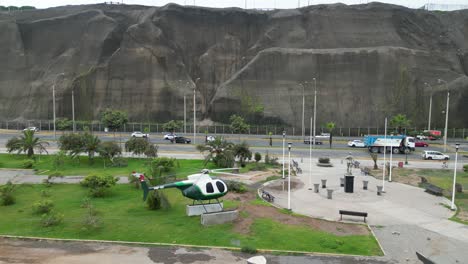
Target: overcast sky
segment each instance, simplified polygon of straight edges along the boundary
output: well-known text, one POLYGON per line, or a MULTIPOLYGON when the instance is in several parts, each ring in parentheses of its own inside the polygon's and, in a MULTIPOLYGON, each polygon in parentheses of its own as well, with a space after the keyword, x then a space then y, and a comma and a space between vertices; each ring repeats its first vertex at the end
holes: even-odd
MULTIPOLYGON (((152 6, 161 6, 171 2, 183 5, 191 5, 215 7, 231 7, 235 6, 244 8, 247 3, 247 8, 294 8, 298 6, 298 3, 301 6, 320 4, 326 4, 340 2, 346 4, 359 4, 373 1, 361 0, 343 0, 339 1, 321 0, 174 0, 170 1, 160 0, 123 0, 124 4, 138 4, 152 6)), ((101 3, 110 0, 36 0, 0 0, 0 5, 7 6, 34 6, 37 8, 44 8, 58 6, 69 5, 90 4, 101 3)), ((451 4, 468 5, 468 0, 388 0, 383 2, 406 6, 412 8, 418 8, 427 3, 444 4, 451 4)), ((121 2, 121 0, 111 0, 121 2)))

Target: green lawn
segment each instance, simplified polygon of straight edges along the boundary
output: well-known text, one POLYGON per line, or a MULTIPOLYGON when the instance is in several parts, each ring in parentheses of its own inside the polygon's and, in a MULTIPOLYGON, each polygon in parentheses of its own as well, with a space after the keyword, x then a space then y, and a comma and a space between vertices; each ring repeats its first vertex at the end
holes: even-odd
MULTIPOLYGON (((200 217, 186 217, 185 212, 185 205, 192 202, 183 197, 178 190, 174 189, 165 190, 173 207, 169 210, 155 211, 147 210, 141 199, 142 193, 129 185, 118 185, 114 187, 108 197, 91 199, 92 204, 96 207, 103 222, 103 226, 99 229, 91 232, 84 229, 82 223, 86 210, 80 207, 81 202, 87 195, 87 190, 79 185, 65 184, 56 184, 49 188, 42 185, 19 185, 15 192, 17 203, 11 206, 0 207, 1 214, 0 221, 0 234, 60 238, 70 238, 127 241, 175 243, 211 246, 220 246, 237 247, 250 246, 259 249, 270 249, 368 255, 378 255, 382 254, 373 235, 361 236, 337 236, 303 226, 283 225, 271 219, 258 219, 253 223, 251 235, 244 235, 234 232, 232 224, 228 224, 206 227, 200 225, 200 217), (32 214, 32 204, 41 199, 40 194, 43 189, 48 189, 55 204, 55 210, 64 214, 64 222, 56 227, 42 228, 39 223, 40 216, 32 214)), ((225 201, 225 206, 229 208, 235 207, 238 201, 225 201)))
MULTIPOLYGON (((143 158, 125 158, 128 163, 128 167, 104 167, 103 159, 97 157, 93 164, 89 164, 87 157, 82 156, 78 162, 69 158, 66 159, 64 165, 60 166, 55 172, 53 165, 53 155, 41 155, 43 156, 38 156, 34 168, 39 174, 48 175, 57 172, 64 176, 77 175, 85 176, 91 173, 98 174, 105 174, 115 176, 127 176, 131 171, 145 172, 147 168, 146 164, 147 160, 143 158)), ((169 174, 176 174, 178 178, 183 178, 190 174, 196 173, 205 168, 202 160, 178 160, 180 166, 169 174)), ((0 154, 0 168, 22 168, 22 164, 28 158, 24 155, 8 154, 0 154)), ((210 169, 216 167, 211 163, 206 166, 210 169)))

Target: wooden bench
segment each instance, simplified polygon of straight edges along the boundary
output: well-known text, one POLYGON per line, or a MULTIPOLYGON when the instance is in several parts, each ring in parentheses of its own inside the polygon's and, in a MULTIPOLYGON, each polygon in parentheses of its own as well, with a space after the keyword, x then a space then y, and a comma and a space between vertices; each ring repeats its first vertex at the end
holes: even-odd
POLYGON ((429 183, 425 186, 426 192, 427 192, 437 196, 442 196, 443 194, 443 189, 439 187, 432 184, 429 184, 429 183))
POLYGON ((349 211, 345 210, 339 210, 339 213, 341 217, 340 220, 342 220, 342 215, 349 215, 356 216, 360 216, 364 217, 364 222, 366 222, 366 218, 368 215, 368 213, 366 212, 349 211))
POLYGON ((274 202, 275 197, 268 192, 264 190, 262 190, 262 198, 269 202, 274 202))

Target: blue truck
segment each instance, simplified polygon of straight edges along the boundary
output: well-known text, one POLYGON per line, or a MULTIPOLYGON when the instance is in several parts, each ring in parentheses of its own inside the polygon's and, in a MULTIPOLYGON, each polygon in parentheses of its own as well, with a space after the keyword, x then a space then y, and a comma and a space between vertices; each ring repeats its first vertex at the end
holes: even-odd
POLYGON ((415 150, 415 141, 414 137, 410 137, 405 135, 387 135, 386 137, 382 135, 366 135, 363 140, 365 145, 371 153, 383 153, 385 148, 387 152, 391 151, 395 154, 402 153, 409 153, 415 150))

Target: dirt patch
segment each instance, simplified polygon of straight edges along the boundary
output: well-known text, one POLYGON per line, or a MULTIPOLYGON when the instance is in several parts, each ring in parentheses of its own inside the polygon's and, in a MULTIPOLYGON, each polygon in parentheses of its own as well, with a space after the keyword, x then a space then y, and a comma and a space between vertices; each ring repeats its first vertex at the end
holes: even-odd
MULTIPOLYGON (((394 181, 405 184, 418 187, 421 182, 421 177, 419 173, 419 170, 415 169, 414 169, 410 171, 404 169, 394 168, 392 170, 392 181, 394 181)), ((380 170, 372 170, 370 171, 370 175, 377 179, 382 179, 382 169, 378 169, 380 170)), ((387 172, 386 179, 388 178, 388 174, 387 172)))
POLYGON ((256 199, 256 195, 252 192, 242 194, 228 193, 225 198, 240 201, 241 205, 238 209, 241 215, 234 223, 234 231, 243 234, 247 234, 251 232, 250 228, 256 219, 261 218, 269 218, 282 224, 302 226, 307 226, 315 230, 328 232, 338 236, 357 235, 369 235, 370 233, 367 227, 363 225, 348 224, 317 219, 304 216, 296 216, 283 213, 278 209, 274 207, 250 204, 250 201, 256 199), (242 212, 246 212, 243 216, 242 212))
MULTIPOLYGON (((282 181, 278 181, 272 184, 268 185, 268 187, 266 188, 278 191, 283 191, 283 188, 287 190, 288 186, 288 182, 286 179, 284 182, 284 187, 282 181)), ((298 189, 302 188, 304 185, 303 183, 294 179, 292 180, 291 181, 291 190, 298 189)))

